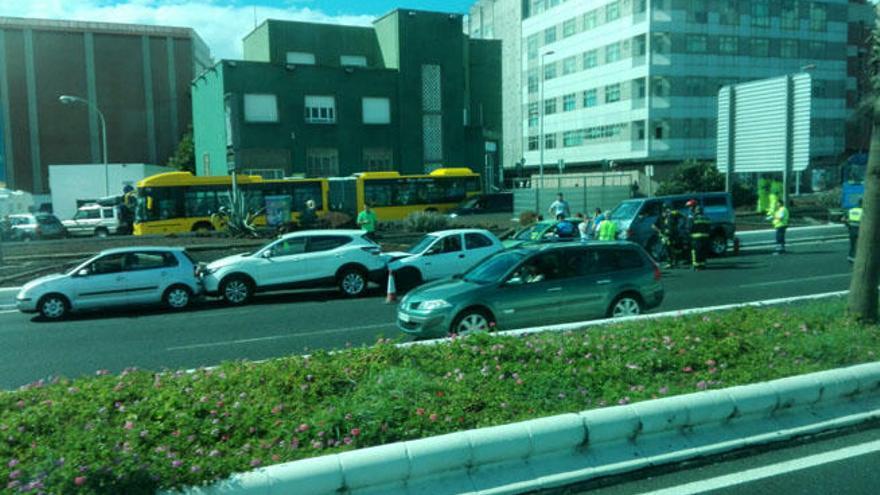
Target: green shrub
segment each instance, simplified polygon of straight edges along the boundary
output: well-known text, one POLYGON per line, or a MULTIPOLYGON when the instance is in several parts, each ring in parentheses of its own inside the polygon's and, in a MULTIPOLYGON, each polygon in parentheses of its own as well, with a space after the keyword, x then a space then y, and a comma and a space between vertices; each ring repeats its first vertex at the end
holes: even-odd
POLYGON ((198 485, 261 466, 336 452, 540 417, 766 380, 876 360, 880 347, 880 336, 875 328, 867 329, 844 317, 843 299, 794 306, 744 309, 721 313, 621 323, 574 332, 516 337, 470 336, 439 345, 398 348, 385 339, 373 347, 272 360, 264 363, 228 362, 214 369, 163 374, 134 370, 70 380, 59 379, 0 394, 0 474, 9 492, 25 486, 54 493, 153 493, 157 489, 198 485))
MULTIPOLYGON (((719 172, 713 163, 688 160, 677 167, 674 174, 668 179, 661 182, 656 192, 657 196, 702 192, 725 191, 725 175, 719 172)), ((735 207, 746 205, 753 205, 757 199, 757 195, 753 187, 734 181, 731 193, 735 207)))
POLYGON ((448 218, 444 215, 434 212, 413 212, 404 219, 404 230, 408 232, 431 232, 448 228, 449 224, 448 218))

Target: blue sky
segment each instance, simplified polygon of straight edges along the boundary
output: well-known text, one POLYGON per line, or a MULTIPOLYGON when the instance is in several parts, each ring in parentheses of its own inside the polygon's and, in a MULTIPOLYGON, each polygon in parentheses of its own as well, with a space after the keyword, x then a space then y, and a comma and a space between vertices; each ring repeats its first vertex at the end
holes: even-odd
POLYGON ((465 13, 474 0, 177 0, 0 0, 0 16, 26 17, 101 22, 112 22, 189 27, 194 29, 209 46, 215 59, 230 58, 241 58, 241 39, 254 28, 255 6, 257 23, 268 18, 353 25, 370 25, 372 20, 396 8, 408 8, 461 13, 465 13))

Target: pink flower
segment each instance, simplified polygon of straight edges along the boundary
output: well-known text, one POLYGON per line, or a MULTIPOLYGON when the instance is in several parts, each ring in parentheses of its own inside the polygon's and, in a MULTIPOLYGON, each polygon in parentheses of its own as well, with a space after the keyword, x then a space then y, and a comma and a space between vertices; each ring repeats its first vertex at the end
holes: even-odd
POLYGON ((302 424, 300 424, 297 429, 300 432, 304 432, 308 430, 310 426, 304 423, 302 424))
POLYGON ((250 465, 253 467, 257 467, 261 465, 262 461, 260 459, 256 458, 250 461, 250 465))
POLYGON ((13 458, 7 464, 9 468, 12 468, 19 464, 19 462, 17 459, 13 458))
POLYGON ((126 421, 124 425, 124 429, 128 430, 132 430, 134 427, 134 423, 131 421, 126 421))
POLYGON ((175 460, 170 464, 175 468, 178 468, 184 463, 180 460, 175 460))
POLYGON ((419 416, 423 416, 425 412, 424 408, 420 408, 422 407, 416 409, 416 414, 419 416))
POLYGON ((361 432, 360 428, 352 428, 350 432, 353 437, 358 437, 361 433, 361 432))
POLYGON ((74 478, 74 484, 77 486, 81 486, 85 484, 87 480, 88 479, 84 476, 79 476, 74 478))
POLYGON ((693 371, 692 367, 691 366, 687 366, 682 369, 682 372, 687 373, 692 373, 693 371))
POLYGON ((696 387, 700 390, 705 390, 708 386, 707 382, 702 380, 696 384, 696 387))
POLYGON ((658 391, 661 395, 665 395, 669 392, 669 388, 666 386, 662 386, 658 391))
POLYGON ((8 475, 9 479, 14 480, 20 477, 21 473, 21 471, 19 470, 14 470, 8 475))
POLYGON ((713 359, 709 359, 704 363, 708 366, 712 367, 716 365, 717 364, 715 360, 713 359))
POLYGON ((433 413, 429 416, 429 420, 433 422, 437 421, 438 417, 439 416, 435 413, 433 413))
POLYGON ((352 442, 353 441, 351 437, 347 436, 345 438, 344 436, 343 443, 346 445, 350 445, 352 442))

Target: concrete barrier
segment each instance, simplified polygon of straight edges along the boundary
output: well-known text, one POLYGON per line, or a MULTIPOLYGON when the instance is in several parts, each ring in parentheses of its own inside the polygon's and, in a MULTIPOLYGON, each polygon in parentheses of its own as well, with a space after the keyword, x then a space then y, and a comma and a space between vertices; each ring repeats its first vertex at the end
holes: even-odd
POLYGON ((780 379, 763 383, 709 391, 532 420, 370 448, 272 466, 237 475, 216 485, 185 490, 193 494, 235 494, 366 495, 388 494, 427 495, 461 494, 502 495, 559 487, 651 467, 777 442, 880 420, 880 362, 780 379))

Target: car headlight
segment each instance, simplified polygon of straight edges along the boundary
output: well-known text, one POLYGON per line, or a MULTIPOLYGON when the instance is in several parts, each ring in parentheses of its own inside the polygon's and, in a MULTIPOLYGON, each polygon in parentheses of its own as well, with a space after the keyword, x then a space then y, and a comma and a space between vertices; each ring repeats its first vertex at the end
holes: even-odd
POLYGON ((429 311, 451 307, 451 303, 450 305, 446 300, 439 299, 435 300, 424 301, 420 303, 418 309, 425 311, 429 311))
POLYGON ((201 274, 206 276, 211 275, 217 272, 220 269, 217 267, 202 267, 200 271, 201 274))

